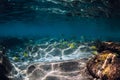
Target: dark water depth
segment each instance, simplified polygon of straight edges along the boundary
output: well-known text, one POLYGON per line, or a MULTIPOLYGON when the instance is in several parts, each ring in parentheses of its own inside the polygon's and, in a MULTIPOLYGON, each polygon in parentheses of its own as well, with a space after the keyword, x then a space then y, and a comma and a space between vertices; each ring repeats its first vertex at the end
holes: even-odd
POLYGON ((48 18, 47 17, 46 21, 36 22, 26 23, 24 22, 14 21, 3 24, 0 24, 0 36, 3 37, 11 37, 9 36, 14 37, 34 37, 47 36, 59 38, 76 38, 80 39, 84 37, 85 38, 88 40, 97 40, 95 39, 107 40, 111 41, 111 40, 115 41, 119 41, 120 37, 120 33, 119 29, 120 29, 119 19, 115 20, 103 19, 84 19, 86 18, 76 19, 77 18, 68 21, 62 20, 57 20, 57 18, 53 20, 48 18))

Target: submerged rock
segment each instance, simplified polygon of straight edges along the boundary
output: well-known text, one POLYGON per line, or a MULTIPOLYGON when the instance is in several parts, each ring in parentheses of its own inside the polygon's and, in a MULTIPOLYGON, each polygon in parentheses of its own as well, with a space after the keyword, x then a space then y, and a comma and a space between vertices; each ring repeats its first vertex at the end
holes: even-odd
POLYGON ((4 55, 2 51, 0 51, 0 80, 9 80, 9 78, 7 77, 11 71, 12 70, 12 66, 10 62, 6 56, 4 55))
POLYGON ((119 64, 120 60, 120 56, 119 53, 120 49, 120 45, 119 43, 107 42, 104 42, 100 43, 98 50, 100 53, 95 56, 89 60, 88 65, 87 63, 87 68, 89 72, 93 77, 102 79, 103 80, 119 80, 120 78, 120 62, 119 64))
POLYGON ((98 52, 103 52, 101 51, 107 50, 118 53, 119 55, 120 49, 120 43, 118 42, 104 42, 96 41, 96 43, 95 43, 97 47, 98 52))
POLYGON ((43 63, 38 63, 30 65, 27 69, 27 75, 29 79, 30 80, 93 80, 93 77, 90 75, 89 74, 86 68, 86 64, 85 63, 89 60, 85 59, 81 59, 83 60, 75 60, 63 61, 59 62, 43 63))

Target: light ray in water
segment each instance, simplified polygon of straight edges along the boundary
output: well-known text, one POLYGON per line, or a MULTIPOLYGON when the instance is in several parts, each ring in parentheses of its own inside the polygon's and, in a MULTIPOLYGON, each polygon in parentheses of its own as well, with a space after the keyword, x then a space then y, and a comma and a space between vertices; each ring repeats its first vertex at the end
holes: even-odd
MULTIPOLYGON (((43 62, 58 62, 70 60, 77 60, 87 58, 90 56, 92 56, 91 52, 94 51, 90 48, 91 47, 85 44, 80 44, 75 46, 77 47, 72 47, 68 45, 73 43, 69 42, 67 42, 63 44, 64 43, 58 42, 54 41, 56 42, 50 43, 44 43, 32 44, 32 47, 31 44, 27 45, 27 48, 24 49, 26 50, 22 49, 24 51, 20 52, 16 52, 19 53, 20 53, 21 56, 17 58, 20 58, 20 60, 16 61, 18 62, 14 61, 13 56, 9 55, 11 56, 10 59, 12 60, 14 69, 12 73, 12 76, 11 77, 21 80, 28 80, 28 78, 30 75, 28 76, 26 72, 27 67, 31 64, 43 62), (24 56, 24 55, 23 53, 27 54, 30 57, 24 56), (20 57, 22 57, 24 61, 23 60, 22 62, 20 57), (27 49, 30 48, 32 49, 27 49)), ((55 73, 53 66, 52 65, 52 70, 49 74, 48 72, 46 76, 50 74, 55 73)), ((8 51, 8 55, 11 54, 11 49, 9 53, 8 51)), ((43 79, 47 77, 45 77, 41 79, 45 80, 43 79)), ((58 75, 59 77, 61 76, 59 75, 58 75)), ((84 63, 83 64, 84 66, 84 63)), ((62 79, 62 76, 61 77, 62 79)))

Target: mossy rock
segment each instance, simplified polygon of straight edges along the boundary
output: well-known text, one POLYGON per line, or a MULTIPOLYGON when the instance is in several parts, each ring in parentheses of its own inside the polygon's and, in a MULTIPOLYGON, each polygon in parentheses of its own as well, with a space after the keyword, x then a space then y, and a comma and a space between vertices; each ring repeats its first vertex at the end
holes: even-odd
POLYGON ((104 51, 99 54, 90 59, 87 64, 87 68, 90 74, 95 78, 99 78, 103 80, 120 80, 120 59, 117 54, 110 51, 104 51), (112 57, 109 58, 108 56, 110 55, 111 56, 116 56, 114 58, 112 57), (99 76, 98 73, 98 72, 101 72, 99 76), (105 66, 104 68, 102 67, 105 66))
POLYGON ((107 50, 118 53, 119 55, 120 51, 120 42, 106 42, 96 41, 95 44, 96 47, 98 52, 101 52, 107 50))

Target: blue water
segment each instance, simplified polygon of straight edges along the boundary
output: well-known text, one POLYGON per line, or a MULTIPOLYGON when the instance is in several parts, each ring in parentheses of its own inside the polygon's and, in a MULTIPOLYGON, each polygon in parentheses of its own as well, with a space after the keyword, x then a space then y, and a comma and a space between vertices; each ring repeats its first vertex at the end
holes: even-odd
POLYGON ((96 48, 93 43, 92 41, 98 40, 105 41, 120 41, 120 16, 119 11, 120 13, 119 6, 120 7, 118 3, 110 4, 112 3, 105 0, 52 0, 1 0, 0 3, 0 48, 2 44, 2 46, 6 47, 6 54, 11 62, 15 70, 13 70, 12 76, 17 80, 29 80, 26 73, 23 73, 27 68, 29 65, 37 62, 52 62, 68 60, 74 60, 87 58, 91 56, 92 54, 97 53, 96 48))
POLYGON ((75 37, 79 39, 84 36, 87 40, 94 40, 98 39, 105 40, 115 40, 119 41, 120 37, 118 36, 120 35, 119 28, 120 24, 119 13, 119 5, 115 3, 113 4, 112 5, 110 1, 107 3, 103 1, 99 1, 93 0, 95 1, 87 0, 78 1, 74 0, 59 0, 30 0, 29 2, 26 0, 7 0, 5 1, 1 1, 0 4, 1 4, 0 9, 1 9, 0 14, 0 36, 4 37, 5 36, 24 37, 32 37, 47 36, 63 38, 63 37, 66 38, 75 37))
POLYGON ((4 36, 21 37, 34 37, 47 36, 61 38, 68 38, 75 37, 79 39, 82 37, 86 38, 86 40, 94 40, 98 39, 105 40, 115 40, 119 41, 120 37, 119 25, 119 20, 99 19, 87 19, 83 18, 79 19, 75 18, 72 19, 67 21, 63 19, 62 21, 61 17, 58 21, 58 19, 54 20, 47 18, 46 21, 31 22, 30 23, 26 22, 14 21, 9 21, 8 23, 0 24, 0 36, 4 37, 4 36))

